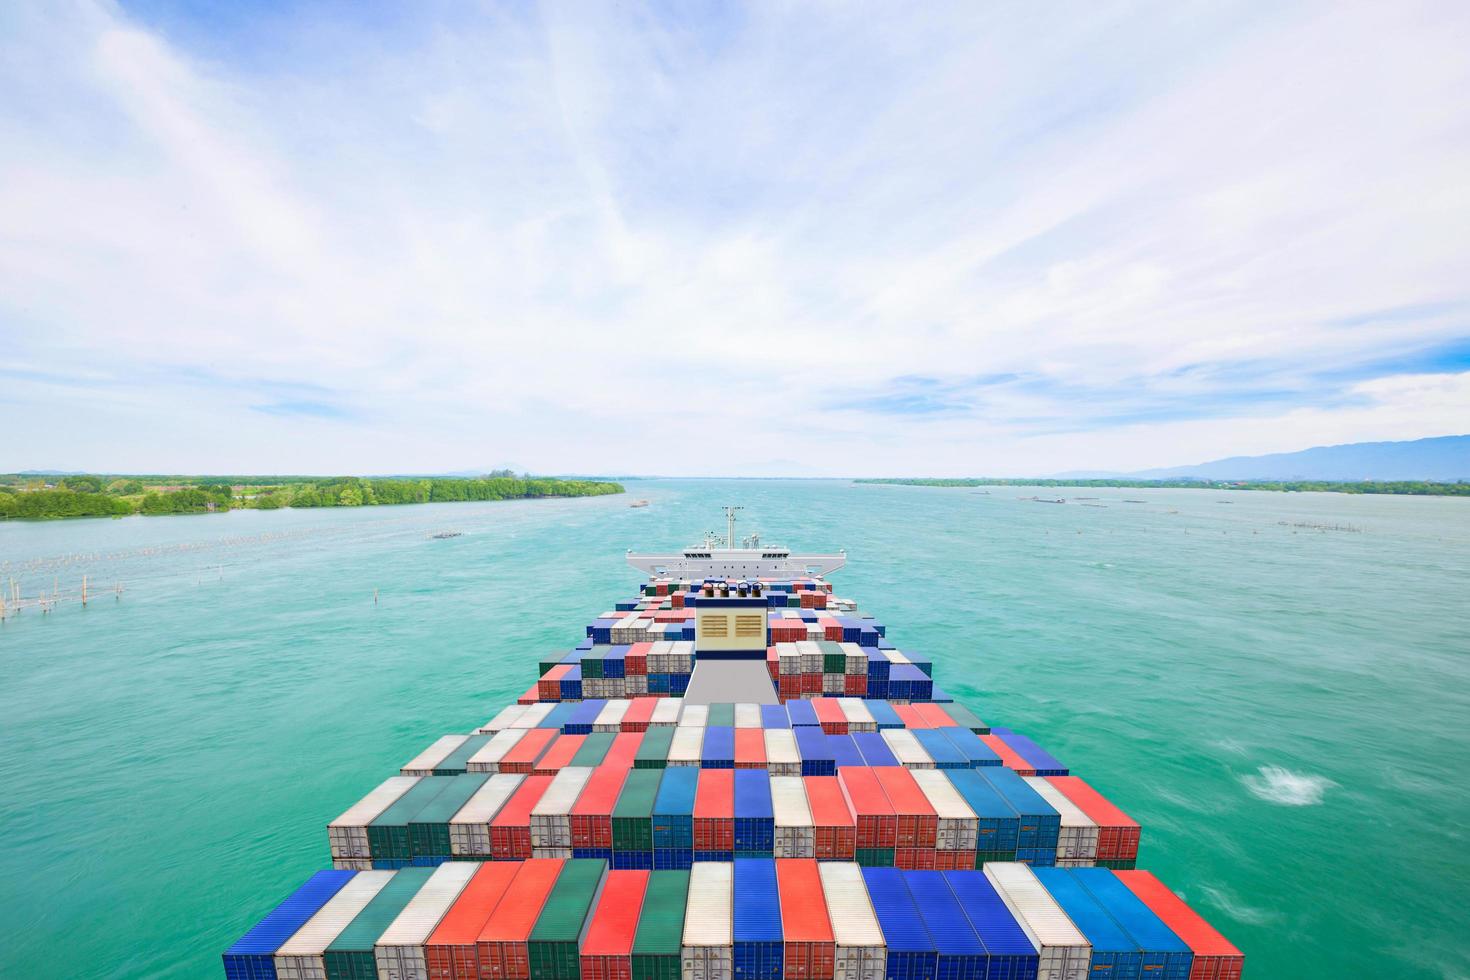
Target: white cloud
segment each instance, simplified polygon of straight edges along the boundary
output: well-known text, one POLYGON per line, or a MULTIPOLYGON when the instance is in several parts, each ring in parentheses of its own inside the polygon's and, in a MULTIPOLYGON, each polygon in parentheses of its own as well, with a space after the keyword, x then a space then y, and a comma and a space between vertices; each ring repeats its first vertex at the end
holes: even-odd
POLYGON ((179 13, 142 22, 107 4, 13 6, 1 14, 0 198, 0 405, 26 419, 0 467, 359 471, 451 469, 506 460, 543 470, 700 472, 710 465, 700 435, 730 418, 728 464, 770 473, 798 459, 813 472, 1039 472, 1087 467, 1130 468, 1368 438, 1408 438, 1464 429, 1465 378, 1433 353, 1468 339, 1470 227, 1469 13, 1458 4, 1194 9, 1121 3, 1056 14, 1027 5, 877 10, 757 5, 701 15, 612 7, 452 8, 406 29, 287 16, 235 32, 179 13), (954 397, 972 410, 937 414, 853 409, 908 376, 954 385, 1001 372, 1027 381, 954 397), (279 417, 252 406, 329 405, 336 417, 279 417), (98 429, 99 412, 118 419, 137 439, 98 429))

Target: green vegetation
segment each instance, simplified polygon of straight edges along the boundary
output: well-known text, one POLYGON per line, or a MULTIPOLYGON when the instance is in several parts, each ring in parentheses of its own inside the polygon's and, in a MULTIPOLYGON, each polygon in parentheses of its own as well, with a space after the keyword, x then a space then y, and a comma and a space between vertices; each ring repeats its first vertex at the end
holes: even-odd
POLYGON ((1470 496, 1470 482, 1443 483, 1420 481, 1358 482, 1336 481, 1237 481, 1173 480, 1087 479, 1066 480, 1049 479, 970 478, 871 478, 855 480, 856 483, 944 487, 1015 486, 1031 487, 1136 488, 1229 489, 1292 492, 1331 492, 1355 494, 1433 495, 1438 496, 1470 496))
POLYGON ((483 478, 389 478, 377 479, 282 476, 219 477, 92 475, 51 478, 29 475, 0 475, 0 520, 223 512, 233 509, 259 509, 389 505, 437 502, 486 501, 552 497, 575 497, 621 493, 625 489, 616 482, 516 476, 508 471, 498 471, 483 478))

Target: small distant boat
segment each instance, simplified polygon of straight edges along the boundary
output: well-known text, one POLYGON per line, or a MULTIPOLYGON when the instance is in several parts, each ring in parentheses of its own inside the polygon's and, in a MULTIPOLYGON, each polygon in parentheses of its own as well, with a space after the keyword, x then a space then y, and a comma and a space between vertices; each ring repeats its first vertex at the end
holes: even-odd
POLYGON ((1137 504, 1142 504, 1146 502, 1144 500, 1130 499, 1126 499, 1122 502, 1126 503, 1137 504))
POLYGON ((455 531, 442 531, 430 535, 431 539, 445 539, 454 538, 462 535, 463 532, 455 531))
POLYGON ((991 491, 970 491, 974 495, 991 495, 991 491))
POLYGON ((631 508, 640 508, 649 506, 650 501, 646 499, 641 499, 631 502, 628 506, 631 508))
POLYGON ((1042 498, 1035 496, 1017 498, 1027 501, 1057 504, 1066 504, 1066 498, 1058 498, 1054 499, 1042 498))

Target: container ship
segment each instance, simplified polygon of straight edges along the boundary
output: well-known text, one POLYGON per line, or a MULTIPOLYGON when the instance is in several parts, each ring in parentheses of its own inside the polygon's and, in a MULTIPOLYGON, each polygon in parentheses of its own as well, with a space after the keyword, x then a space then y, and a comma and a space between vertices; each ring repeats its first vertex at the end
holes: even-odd
POLYGON ((326 826, 332 865, 301 884, 222 954, 225 976, 234 980, 1082 980, 1237 980, 1244 956, 1153 874, 1136 868, 1141 827, 1086 780, 1018 730, 989 724, 937 687, 931 658, 893 643, 885 626, 835 590, 826 577, 846 563, 845 553, 800 555, 747 537, 737 547, 731 508, 726 535, 670 555, 628 553, 627 562, 646 576, 636 594, 593 619, 574 649, 545 658, 526 693, 474 730, 441 736, 326 826))

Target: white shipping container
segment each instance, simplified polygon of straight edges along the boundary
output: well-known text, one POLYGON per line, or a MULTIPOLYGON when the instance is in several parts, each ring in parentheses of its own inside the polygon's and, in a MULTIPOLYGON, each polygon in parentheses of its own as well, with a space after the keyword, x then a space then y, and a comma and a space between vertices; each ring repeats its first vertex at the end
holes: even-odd
POLYGON ((624 694, 627 696, 643 695, 648 693, 647 686, 647 675, 629 675, 624 678, 624 694))
POLYGON ((760 705, 753 703, 736 703, 734 712, 735 728, 758 729, 763 728, 760 705))
POLYGON ((859 866, 854 863, 823 861, 818 867, 835 943, 834 980, 884 980, 886 973, 886 947, 884 937, 871 904, 859 866))
POLYGON ((575 855, 571 847, 532 847, 532 857, 540 859, 570 859, 575 855))
POLYGON ((498 772, 498 765, 504 757, 527 733, 529 729, 510 728, 497 733, 488 742, 482 746, 466 761, 466 772, 498 772))
POLYGON ((529 826, 532 847, 551 848, 568 848, 572 846, 569 819, 570 810, 581 793, 592 773, 592 768, 584 766, 567 766, 558 771, 540 799, 531 810, 529 826))
POLYGON ((872 732, 877 731, 876 721, 862 699, 855 697, 843 697, 838 700, 848 724, 849 732, 872 732))
POLYGON ((792 729, 765 729, 764 738, 768 770, 772 776, 801 776, 801 759, 792 729))
POLYGON ((394 871, 364 871, 355 875, 315 914, 292 935, 274 954, 275 972, 278 980, 326 980, 324 957, 325 950, 394 876, 394 871))
POLYGON ((683 699, 673 698, 660 698, 657 703, 650 718, 650 727, 672 727, 676 725, 683 699))
POLYGON ((332 865, 335 870, 342 870, 361 871, 372 870, 372 858, 333 858, 332 865))
POLYGON ((524 713, 528 706, 517 704, 509 704, 477 730, 479 734, 492 734, 507 728, 524 713))
POLYGON ((552 702, 538 702, 527 707, 525 711, 508 726, 513 729, 528 729, 537 727, 557 705, 552 702))
POLYGON ((823 673, 823 694, 828 695, 842 695, 845 691, 845 675, 841 674, 829 674, 823 673))
POLYGON ((1090 972, 1091 947, 1086 939, 1025 864, 1009 862, 987 862, 983 870, 1016 920, 1041 955, 1038 980, 1086 980, 1090 972))
POLYGON ((480 862, 461 862, 451 861, 440 865, 378 939, 373 949, 379 980, 429 980, 424 945, 445 914, 481 866, 480 862))
MULTIPOLYGON (((819 673, 823 672, 823 655, 820 646, 813 640, 799 641, 796 645, 799 655, 800 673, 806 674, 819 673)), ((813 626, 818 632, 819 637, 821 634, 821 626, 813 626)))
POLYGON ((650 673, 671 673, 668 666, 673 643, 666 640, 658 640, 653 643, 647 655, 647 668, 650 673))
POLYGON ((933 761, 921 744, 909 729, 883 729, 880 734, 893 754, 902 766, 912 769, 935 769, 933 761))
POLYGON ((330 851, 333 858, 370 858, 371 854, 368 844, 367 826, 414 785, 422 777, 400 775, 389 778, 327 825, 330 851))
POLYGON ((773 856, 777 858, 814 858, 814 824, 803 780, 798 776, 775 776, 770 779, 774 826, 773 856))
MULTIPOLYGON (((607 703, 598 714, 593 723, 593 732, 618 732, 621 728, 621 722, 631 705, 631 701, 624 698, 615 698, 607 703)), ((621 685, 622 678, 613 679, 621 685)))
POLYGON ((469 738, 469 734, 444 735, 401 767, 400 774, 408 776, 430 776, 436 765, 457 749, 469 738))
POLYGON ((978 821, 975 813, 952 784, 945 771, 937 769, 912 769, 911 774, 936 812, 938 818, 937 827, 936 850, 974 850, 977 845, 978 821))
POLYGON ((708 705, 704 704, 685 704, 680 715, 679 723, 680 727, 703 727, 707 725, 708 705))
POLYGON ((895 649, 887 649, 883 651, 891 663, 896 664, 912 664, 912 661, 900 651, 895 649))
POLYGON ((702 744, 705 732, 704 727, 687 727, 681 724, 675 730, 666 759, 666 766, 687 766, 700 767, 702 744))
POLYGON ((867 655, 859 644, 851 642, 844 642, 839 645, 846 657, 845 662, 845 674, 867 674, 867 655))
POLYGON ((490 839, 490 823, 504 804, 520 785, 526 775, 519 773, 497 773, 484 783, 448 822, 451 853, 459 857, 481 857, 488 859, 491 854, 490 839))
POLYGON ((793 642, 776 643, 778 662, 778 673, 785 675, 796 675, 802 673, 800 654, 797 644, 793 642))
POLYGON ((691 870, 681 946, 681 980, 733 980, 733 911, 732 907, 733 865, 727 862, 694 862, 691 870))
POLYGON ((1050 804, 1060 815, 1060 828, 1056 855, 1060 863, 1063 859, 1084 864, 1071 864, 1066 866, 1085 866, 1095 862, 1099 835, 1099 826, 1046 779, 1041 777, 1023 777, 1024 781, 1050 804))

